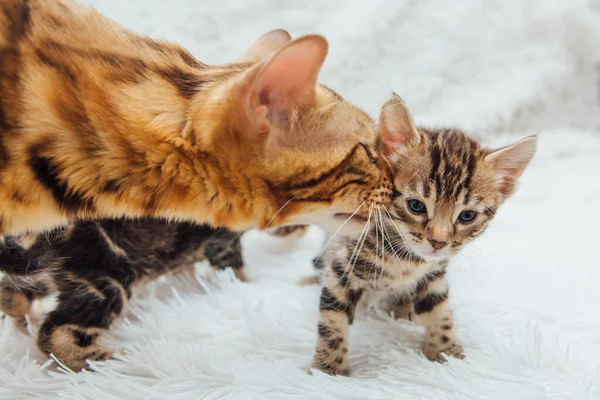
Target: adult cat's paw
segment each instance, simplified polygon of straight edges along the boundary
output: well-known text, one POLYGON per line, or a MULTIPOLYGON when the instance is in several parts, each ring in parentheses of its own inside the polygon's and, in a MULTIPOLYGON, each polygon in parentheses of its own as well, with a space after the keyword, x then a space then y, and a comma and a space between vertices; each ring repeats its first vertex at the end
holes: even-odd
POLYGON ((422 347, 422 350, 424 354, 429 360, 444 363, 446 360, 443 354, 459 359, 465 359, 463 346, 454 340, 451 340, 445 343, 437 343, 429 341, 424 343, 422 347))

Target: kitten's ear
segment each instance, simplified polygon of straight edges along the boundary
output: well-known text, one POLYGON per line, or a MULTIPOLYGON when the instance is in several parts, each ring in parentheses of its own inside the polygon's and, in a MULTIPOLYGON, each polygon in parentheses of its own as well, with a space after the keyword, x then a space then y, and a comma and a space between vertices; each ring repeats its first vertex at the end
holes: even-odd
POLYGON ((250 87, 250 113, 254 119, 260 132, 269 132, 273 123, 281 114, 292 111, 294 108, 303 107, 316 103, 316 91, 318 75, 328 51, 328 43, 324 37, 317 35, 308 35, 292 41, 278 51, 254 74, 249 75, 253 80, 250 87))
POLYGON ((292 40, 291 35, 286 31, 282 29, 277 29, 268 32, 263 35, 243 54, 239 60, 239 62, 246 63, 244 62, 252 63, 257 62, 265 58, 275 51, 279 49, 292 40))
POLYGON ((420 136, 413 122, 407 107, 402 99, 397 94, 393 93, 384 104, 381 110, 379 118, 379 129, 384 145, 384 153, 387 157, 405 146, 420 144, 420 136))
POLYGON ((511 194, 515 187, 516 181, 523 173, 535 154, 537 149, 537 136, 530 136, 519 141, 513 144, 494 151, 485 157, 485 161, 493 166, 497 179, 499 183, 501 192, 505 195, 511 194))

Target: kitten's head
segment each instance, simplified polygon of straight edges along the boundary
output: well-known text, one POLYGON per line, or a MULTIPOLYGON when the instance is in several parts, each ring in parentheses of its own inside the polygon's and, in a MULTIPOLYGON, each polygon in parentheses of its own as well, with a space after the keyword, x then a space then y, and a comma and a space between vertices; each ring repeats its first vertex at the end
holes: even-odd
POLYGON ((393 218, 387 221, 388 229, 401 234, 395 241, 404 241, 401 246, 409 249, 411 253, 429 261, 446 259, 456 254, 469 242, 483 233, 500 205, 513 194, 518 180, 536 152, 537 140, 535 136, 525 138, 509 146, 494 150, 481 147, 477 142, 458 129, 441 129, 431 130, 415 127, 405 105, 398 96, 393 95, 383 107, 380 117, 380 129, 383 141, 383 151, 390 160, 393 168, 394 197, 389 212, 393 218))
MULTIPOLYGON (((328 51, 328 44, 323 37, 315 35, 306 36, 292 41, 287 32, 279 30, 264 35, 241 59, 242 73, 214 94, 222 111, 217 120, 228 120, 226 131, 220 130, 210 143, 213 152, 227 158, 239 175, 236 179, 241 182, 235 194, 241 204, 247 204, 256 219, 256 225, 263 228, 287 224, 316 224, 330 231, 337 229, 349 216, 363 206, 356 215, 365 213, 372 204, 391 202, 391 188, 388 163, 378 156, 378 131, 375 122, 365 113, 344 100, 334 91, 317 83, 318 75, 328 51)), ((349 221, 344 232, 348 234, 362 230, 365 221, 358 217, 349 221)), ((207 119, 205 114, 199 116, 199 121, 207 119)))

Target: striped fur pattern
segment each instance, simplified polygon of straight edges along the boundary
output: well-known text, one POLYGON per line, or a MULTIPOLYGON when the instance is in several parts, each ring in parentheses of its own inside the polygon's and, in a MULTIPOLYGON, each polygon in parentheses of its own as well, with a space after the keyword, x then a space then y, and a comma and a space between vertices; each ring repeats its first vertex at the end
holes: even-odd
MULTIPOLYGON (((86 367, 86 360, 102 360, 111 356, 114 351, 99 344, 101 337, 120 314, 131 295, 133 288, 143 282, 164 274, 187 270, 196 262, 207 260, 214 269, 232 268, 239 280, 246 281, 244 263, 240 241, 241 233, 185 223, 171 223, 161 220, 144 218, 137 220, 105 220, 94 222, 81 222, 38 236, 21 236, 13 242, 23 248, 28 262, 41 266, 39 273, 25 276, 5 276, 0 283, 0 307, 4 313, 21 321, 30 311, 32 301, 51 296, 56 296, 56 308, 48 314, 42 324, 37 337, 38 347, 47 354, 53 354, 71 369, 77 370, 86 367)), ((278 237, 295 234, 295 229, 277 233, 278 237)))
POLYGON ((492 150, 484 148, 458 129, 427 129, 415 127, 401 99, 393 95, 380 116, 380 128, 385 141, 385 152, 392 161, 394 169, 394 193, 392 206, 381 211, 373 211, 362 235, 358 239, 340 237, 321 258, 315 261, 316 267, 323 270, 317 347, 312 367, 331 374, 348 375, 348 329, 353 320, 356 306, 366 291, 382 291, 389 294, 396 318, 416 319, 426 327, 426 334, 421 351, 430 360, 443 361, 445 356, 464 358, 463 349, 456 337, 449 302, 449 290, 446 275, 449 260, 468 243, 483 233, 501 204, 514 192, 516 182, 534 155, 536 148, 536 137, 528 138, 502 149, 492 150))
POLYGON ((317 83, 318 74, 329 49, 326 40, 315 34, 292 40, 287 32, 278 29, 262 36, 236 63, 212 66, 200 62, 181 46, 131 33, 92 9, 71 0, 2 0, 0 10, 0 236, 46 230, 81 218, 157 217, 190 221, 238 230, 298 223, 338 227, 343 216, 373 202, 389 203, 391 196, 387 165, 378 155, 379 141, 375 122, 332 90, 317 83))

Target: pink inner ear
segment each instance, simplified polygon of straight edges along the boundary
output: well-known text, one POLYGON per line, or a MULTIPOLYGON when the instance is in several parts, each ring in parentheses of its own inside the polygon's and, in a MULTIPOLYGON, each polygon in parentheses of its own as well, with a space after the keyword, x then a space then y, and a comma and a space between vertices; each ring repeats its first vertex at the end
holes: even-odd
POLYGON ((266 112, 263 111, 263 116, 267 118, 270 122, 274 119, 275 107, 273 107, 273 101, 271 98, 272 93, 266 88, 262 90, 257 94, 258 100, 260 107, 258 108, 265 110, 266 108, 266 112))
POLYGON ((269 107, 268 115, 270 119, 278 112, 288 111, 295 106, 305 105, 315 101, 317 80, 319 71, 327 53, 327 43, 323 38, 316 36, 308 36, 290 43, 273 56, 260 72, 255 83, 255 91, 259 104, 269 107))
POLYGON ((411 144, 417 144, 420 140, 419 134, 415 127, 409 112, 402 99, 397 94, 393 93, 384 104, 380 112, 379 121, 379 126, 380 134, 384 144, 384 155, 389 156, 401 149, 404 146, 411 144))
POLYGON ((501 175, 501 179, 500 188, 501 193, 506 194, 511 191, 515 184, 516 178, 521 173, 521 169, 517 168, 501 168, 500 171, 501 175))
POLYGON ((387 111, 389 112, 383 112, 380 118, 380 132, 384 145, 384 155, 389 156, 398 151, 402 147, 408 144, 409 140, 416 140, 411 121, 404 118, 411 118, 408 116, 399 115, 395 112, 387 111))
POLYGON ((315 95, 316 81, 312 82, 311 74, 297 69, 298 65, 292 65, 285 63, 281 63, 269 68, 259 82, 258 100, 260 105, 264 105, 274 112, 279 112, 289 110, 295 105, 302 105, 312 100, 315 95))
POLYGON ((384 145, 384 155, 389 156, 396 152, 404 145, 406 141, 404 137, 400 135, 389 134, 383 134, 382 132, 382 137, 384 145))

